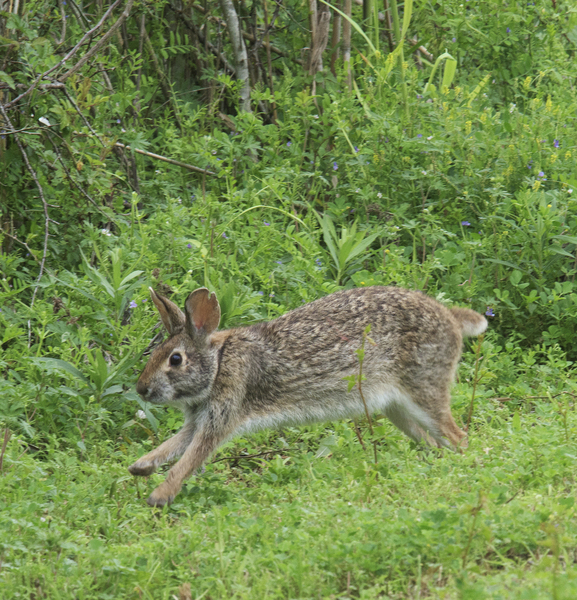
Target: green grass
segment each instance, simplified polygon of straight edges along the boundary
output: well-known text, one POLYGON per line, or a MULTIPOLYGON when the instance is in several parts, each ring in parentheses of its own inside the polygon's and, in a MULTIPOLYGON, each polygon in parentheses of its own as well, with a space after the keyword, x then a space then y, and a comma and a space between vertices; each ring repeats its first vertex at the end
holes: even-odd
MULTIPOLYGON (((380 440, 376 467, 370 447, 363 451, 349 423, 340 422, 259 434, 228 443, 200 476, 191 478, 173 506, 160 512, 149 508, 143 500, 164 475, 160 473, 142 481, 129 476, 125 468, 143 451, 142 444, 102 439, 83 453, 58 448, 57 441, 36 452, 15 436, 8 445, 0 482, 1 597, 66 599, 125 598, 187 598, 185 584, 190 584, 191 598, 436 598, 571 599, 577 596, 575 495, 576 426, 573 404, 568 404, 569 413, 553 400, 498 401, 490 398, 492 391, 481 384, 467 452, 463 453, 424 451, 411 443, 386 420, 377 422, 376 434, 380 440), (249 459, 230 458, 273 450, 271 454, 249 459)), ((466 418, 471 387, 464 380, 454 389, 456 418, 466 418)), ((462 372, 473 372, 469 363, 462 372)))
MULTIPOLYGON (((185 35, 185 23, 163 3, 143 3, 148 36, 177 95, 171 110, 157 73, 145 56, 139 92, 135 86, 141 19, 131 17, 66 91, 77 107, 63 101, 61 89, 43 90, 9 111, 47 198, 50 222, 13 134, 0 143, 0 599, 328 598, 577 599, 575 375, 577 316, 577 94, 573 82, 577 15, 569 3, 443 2, 415 3, 409 30, 437 59, 447 51, 456 61, 453 86, 446 90, 429 65, 418 71, 406 46, 402 69, 369 51, 363 37, 354 30, 352 66, 356 88, 349 94, 344 67, 317 77, 316 98, 310 94, 311 80, 292 59, 275 60, 275 125, 259 112, 273 100, 266 86, 253 87, 254 114, 237 113, 233 80, 198 65, 198 55, 166 39, 185 35), (221 449, 203 473, 191 479, 170 509, 152 511, 144 501, 165 474, 137 481, 126 467, 180 428, 180 414, 144 405, 132 388, 159 319, 149 300, 148 285, 180 302, 200 285, 216 291, 222 310, 221 328, 264 321, 341 288, 394 285, 421 290, 447 304, 468 306, 490 316, 477 378, 474 349, 467 350, 453 395, 456 421, 467 422, 473 387, 476 392, 468 451, 461 453, 426 451, 413 445, 386 421, 375 422, 378 461, 360 445, 350 422, 336 422, 236 439, 221 449), (113 139, 217 173, 206 177, 144 155, 134 155, 134 169, 109 149, 113 139), (39 277, 46 228, 49 234, 43 275, 39 277), (89 136, 78 110, 105 143, 89 136), (1 437, 12 432, 4 453, 1 437)), ((29 1, 21 18, 7 21, 0 80, 24 86, 53 65, 55 53, 75 45, 87 24, 68 10, 66 42, 57 49, 63 26, 52 2, 29 1)), ((296 57, 310 44, 308 3, 288 0, 278 14, 271 41, 296 57)), ((204 15, 186 8, 199 30, 219 12, 204 15)), ((218 45, 231 58, 226 32, 218 45)), ((263 21, 255 2, 251 26, 263 21)))

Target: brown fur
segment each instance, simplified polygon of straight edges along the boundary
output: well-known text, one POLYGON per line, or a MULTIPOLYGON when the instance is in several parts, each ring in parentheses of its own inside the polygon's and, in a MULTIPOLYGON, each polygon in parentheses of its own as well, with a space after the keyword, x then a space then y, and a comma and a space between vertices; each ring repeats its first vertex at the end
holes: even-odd
POLYGON ((357 416, 365 412, 357 387, 348 393, 345 377, 358 373, 359 365, 357 354, 366 326, 371 325, 370 337, 376 344, 365 344, 363 392, 371 411, 384 413, 398 427, 415 440, 424 440, 436 446, 465 446, 466 436, 453 420, 450 409, 450 389, 461 353, 463 335, 477 335, 486 329, 487 322, 480 314, 468 309, 449 309, 422 293, 392 287, 372 287, 338 292, 292 311, 271 322, 224 331, 215 331, 221 315, 215 295, 202 288, 192 293, 187 300, 184 313, 169 300, 150 291, 170 336, 152 355, 137 383, 137 391, 147 402, 176 405, 185 413, 185 424, 180 432, 128 468, 133 475, 149 475, 162 463, 181 457, 148 500, 150 505, 161 506, 172 501, 180 489, 185 478, 201 465, 218 446, 238 433, 267 427, 357 416))

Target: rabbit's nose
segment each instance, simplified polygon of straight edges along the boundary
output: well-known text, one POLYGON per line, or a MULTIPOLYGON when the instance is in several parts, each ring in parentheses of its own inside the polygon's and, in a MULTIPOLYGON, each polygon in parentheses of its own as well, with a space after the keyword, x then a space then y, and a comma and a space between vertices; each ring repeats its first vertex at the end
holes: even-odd
POLYGON ((136 385, 136 390, 138 394, 144 397, 148 394, 149 389, 147 383, 139 379, 136 385))

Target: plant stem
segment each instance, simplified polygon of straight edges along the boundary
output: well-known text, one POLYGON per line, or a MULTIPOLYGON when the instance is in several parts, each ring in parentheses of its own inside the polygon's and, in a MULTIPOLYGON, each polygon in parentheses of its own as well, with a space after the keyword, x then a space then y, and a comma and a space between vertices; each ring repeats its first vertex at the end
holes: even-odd
POLYGON ((399 20, 397 0, 390 0, 390 7, 392 12, 395 41, 397 45, 401 45, 398 56, 397 62, 399 70, 399 74, 401 83, 401 90, 407 123, 410 123, 410 118, 407 88, 404 75, 404 54, 402 46, 401 34, 399 20))
POLYGON ((475 371, 473 385, 473 391, 468 414, 467 423, 465 429, 468 432, 473 412, 474 406, 474 402, 478 380, 478 374, 480 358, 480 352, 482 344, 484 337, 483 333, 478 340, 476 356, 475 371))

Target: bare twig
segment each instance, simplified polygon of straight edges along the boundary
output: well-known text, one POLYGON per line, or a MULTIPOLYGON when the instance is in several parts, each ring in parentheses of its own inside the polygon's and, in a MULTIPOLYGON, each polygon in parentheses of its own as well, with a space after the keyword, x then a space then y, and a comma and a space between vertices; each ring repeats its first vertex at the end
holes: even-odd
MULTIPOLYGON (((93 28, 86 32, 80 40, 57 64, 38 76, 29 88, 24 92, 5 105, 4 109, 8 110, 18 103, 22 99, 30 94, 45 77, 63 66, 71 57, 75 55, 85 42, 95 33, 99 30, 115 8, 123 1, 121 0, 116 0, 105 13, 97 24, 93 28)), ((132 0, 129 1, 132 5, 132 0)))
MULTIPOLYGON (((280 7, 280 3, 278 3, 269 26, 268 21, 268 17, 267 4, 266 0, 263 0, 264 15, 265 23, 265 34, 267 57, 268 75, 271 94, 274 99, 274 88, 271 53, 270 46, 269 29, 271 29, 278 14, 278 11, 280 7)), ((273 113, 273 123, 277 123, 278 118, 277 113, 276 104, 274 100, 271 102, 273 113)))
POLYGON ((4 431, 3 441, 2 446, 2 448, 0 452, 0 474, 2 473, 3 465, 3 461, 7 445, 9 440, 11 436, 11 433, 7 426, 4 431))
MULTIPOLYGON (((66 86, 62 83, 50 83, 48 84, 40 84, 36 86, 36 89, 42 90, 55 89, 60 89, 66 86)), ((8 84, 4 83, 0 83, 0 89, 14 89, 8 84)), ((15 87, 17 89, 28 89, 29 86, 25 84, 16 84, 15 87)))
POLYGON ((143 155, 170 163, 196 172, 213 176, 217 176, 214 172, 172 159, 153 153, 149 152, 139 149, 130 147, 119 142, 113 144, 117 147, 130 150, 143 155))
MULTIPOLYGON (((6 130, 2 127, 1 134, 4 135, 13 135, 19 133, 24 133, 30 135, 41 135, 38 127, 34 126, 35 127, 25 127, 21 129, 17 130, 6 130)), ((44 128, 39 128, 42 129, 44 128)))
POLYGON ((144 40, 146 48, 152 60, 154 68, 159 79, 159 82, 168 101, 171 104, 175 118, 181 130, 182 130, 182 125, 179 112, 178 107, 173 96, 173 91, 169 81, 161 67, 147 32, 144 29, 144 40))
POLYGON ((266 7, 266 2, 263 6, 264 14, 265 18, 264 25, 264 30, 261 35, 259 39, 256 39, 256 28, 254 36, 255 37, 254 50, 258 50, 262 47, 265 40, 268 46, 267 49, 270 53, 270 48, 269 31, 273 28, 275 20, 278 16, 280 9, 280 2, 277 0, 277 4, 270 23, 268 23, 268 11, 266 7))
POLYGON ((142 71, 143 57, 144 42, 145 24, 145 13, 143 12, 141 16, 140 23, 139 48, 140 65, 139 66, 136 77, 136 95, 134 101, 135 112, 133 121, 136 123, 137 114, 139 114, 141 109, 140 102, 140 92, 142 71))
POLYGON ((361 432, 359 428, 358 423, 356 419, 353 419, 354 429, 358 439, 361 445, 363 450, 367 450, 363 440, 361 432))
MULTIPOLYGON (((330 68, 332 73, 336 78, 336 64, 338 60, 339 56, 340 43, 342 24, 342 19, 340 13, 335 12, 333 24, 332 36, 331 41, 331 57, 330 68)), ((342 0, 337 6, 338 10, 342 10, 342 0)))
POLYGON ((107 220, 115 222, 113 217, 105 212, 89 194, 74 180, 65 164, 59 151, 57 146, 50 135, 48 135, 48 139, 49 139, 53 147, 59 161, 68 178, 71 182, 83 195, 87 199, 94 205, 97 210, 107 218, 107 220))
MULTIPOLYGON (((51 220, 48 213, 48 205, 46 201, 42 187, 35 172, 30 163, 25 150, 17 134, 13 135, 20 150, 27 168, 31 175, 38 189, 43 206, 44 214, 44 238, 43 253, 40 265, 40 269, 34 290, 30 307, 34 305, 35 298, 38 290, 40 280, 43 274, 48 250, 49 224, 51 220)), ((0 103, 0 110, 8 126, 14 131, 14 128, 5 109, 5 106, 0 103)), ((30 320, 29 323, 29 344, 30 342, 30 320)))
POLYGON ((91 58, 92 58, 125 21, 128 17, 134 0, 128 0, 124 10, 116 21, 104 35, 72 68, 58 78, 62 82, 75 73, 91 58))
MULTIPOLYGON (((550 396, 541 396, 535 395, 523 396, 520 398, 521 400, 530 399, 547 399, 552 398, 550 399, 556 398, 563 395, 569 395, 574 399, 577 395, 576 393, 564 391, 557 394, 550 396)), ((517 398, 511 397, 494 397, 488 399, 500 402, 506 402, 510 401, 517 400, 517 398)))
POLYGON ((189 29, 195 34, 202 44, 216 56, 223 64, 227 71, 228 71, 233 75, 237 74, 235 68, 229 63, 224 54, 220 52, 218 48, 211 43, 205 35, 202 30, 197 27, 193 20, 186 15, 183 10, 171 4, 171 7, 180 17, 188 29, 189 29))
POLYGON ((230 456, 217 459, 211 461, 211 465, 212 464, 223 461, 230 460, 236 460, 254 458, 272 454, 276 454, 288 452, 291 452, 291 449, 287 448, 284 448, 279 450, 272 450, 250 455, 244 455, 230 456))
POLYGON ((62 24, 62 31, 60 40, 57 40, 57 44, 58 46, 62 45, 65 41, 66 37, 66 30, 67 20, 64 7, 65 3, 61 0, 60 0, 59 5, 60 5, 60 9, 62 24))
POLYGON ((35 256, 34 252, 26 242, 24 242, 15 236, 11 234, 6 231, 1 231, 0 235, 5 236, 7 236, 16 242, 20 244, 26 248, 30 255, 39 265, 41 264, 39 259, 35 256))
MULTIPOLYGON (((301 65, 304 64, 302 60, 291 56, 286 52, 271 44, 270 45, 270 50, 276 54, 283 57, 288 58, 301 65)), ((252 42, 255 42, 256 40, 254 36, 248 32, 242 30, 242 36, 243 38, 252 42)), ((192 8, 197 11, 204 15, 207 14, 205 10, 202 6, 197 3, 193 3, 192 8)), ((217 18, 213 19, 221 25, 227 26, 225 22, 217 18)), ((266 43, 264 44, 266 48, 266 43)))
POLYGON ((74 100, 71 96, 66 88, 64 88, 63 91, 68 100, 72 105, 87 127, 90 131, 98 140, 103 147, 105 146, 104 142, 100 138, 96 132, 92 127, 90 123, 86 118, 74 100))

